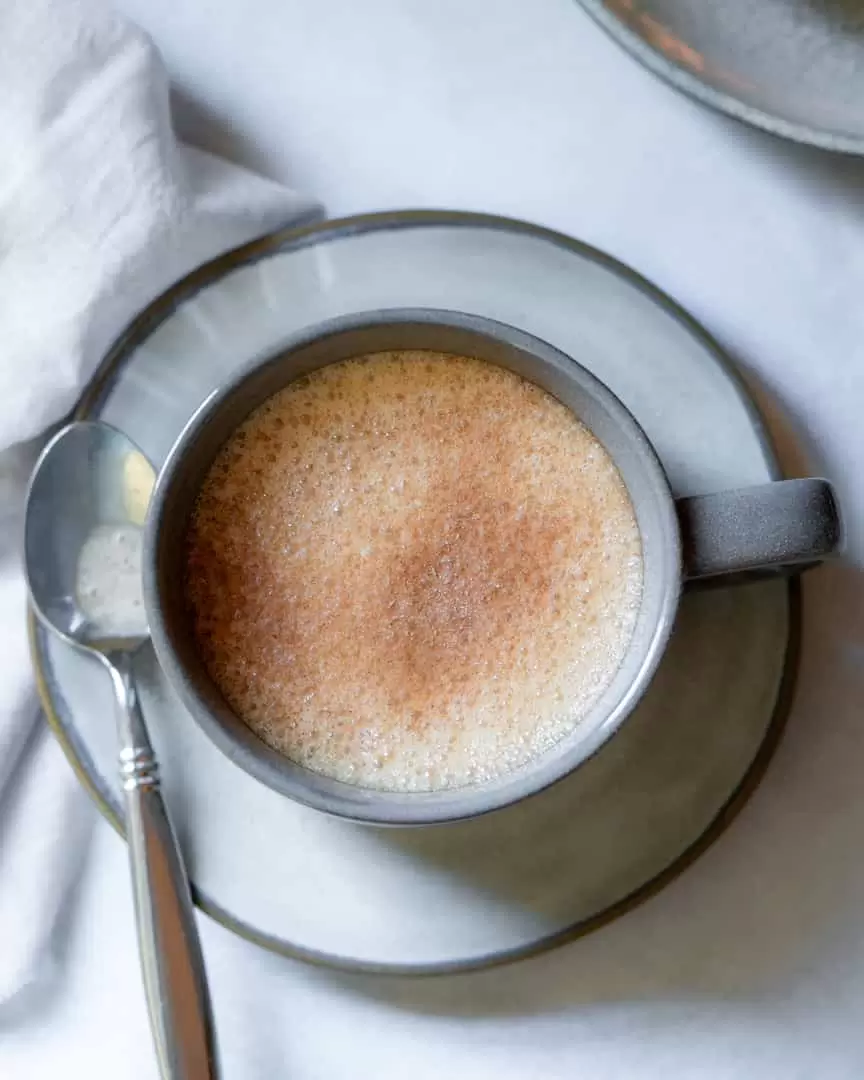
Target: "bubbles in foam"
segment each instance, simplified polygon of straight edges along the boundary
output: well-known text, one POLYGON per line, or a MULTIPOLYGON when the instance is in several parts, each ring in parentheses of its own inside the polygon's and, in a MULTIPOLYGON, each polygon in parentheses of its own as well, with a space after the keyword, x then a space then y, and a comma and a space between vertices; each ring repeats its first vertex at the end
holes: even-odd
POLYGON ((268 744, 309 768, 345 781, 379 789, 419 791, 483 782, 522 765, 574 730, 612 679, 628 647, 641 601, 642 565, 638 527, 622 478, 598 441, 554 398, 510 372, 478 360, 426 352, 379 353, 322 369, 291 385, 255 412, 222 449, 199 496, 188 540, 186 589, 202 659, 232 707, 268 744))

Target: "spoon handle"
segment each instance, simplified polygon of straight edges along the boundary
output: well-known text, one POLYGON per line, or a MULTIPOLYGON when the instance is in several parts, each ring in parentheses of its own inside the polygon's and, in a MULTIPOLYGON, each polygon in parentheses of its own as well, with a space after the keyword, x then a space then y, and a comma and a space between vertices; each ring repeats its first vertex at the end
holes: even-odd
POLYGON ((139 706, 129 654, 112 654, 109 658, 117 710, 121 771, 126 807, 126 825, 143 980, 162 1080, 215 1080, 217 1074, 209 995, 189 886, 177 841, 161 794, 157 763, 139 706))

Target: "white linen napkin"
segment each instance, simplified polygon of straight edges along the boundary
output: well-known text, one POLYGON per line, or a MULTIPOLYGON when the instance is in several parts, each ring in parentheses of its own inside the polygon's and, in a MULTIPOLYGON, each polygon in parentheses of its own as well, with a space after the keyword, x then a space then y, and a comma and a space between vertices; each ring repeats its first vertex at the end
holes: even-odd
POLYGON ((25 1003, 51 968, 53 934, 84 861, 94 813, 39 714, 27 649, 20 541, 25 483, 45 429, 67 413, 82 386, 124 323, 162 290, 202 261, 278 226, 315 214, 314 204, 284 188, 177 142, 171 128, 168 81, 158 55, 148 37, 99 0, 4 0, 0 7, 0 1016, 25 1003))

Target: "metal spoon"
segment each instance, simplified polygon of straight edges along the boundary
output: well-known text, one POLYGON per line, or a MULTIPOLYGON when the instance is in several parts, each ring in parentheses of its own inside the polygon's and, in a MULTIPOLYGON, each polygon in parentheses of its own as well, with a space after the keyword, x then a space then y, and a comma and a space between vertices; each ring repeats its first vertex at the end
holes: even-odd
POLYGON ((208 989, 186 873, 161 793, 157 765, 137 699, 132 668, 133 654, 150 638, 141 593, 140 553, 142 528, 155 478, 154 468, 127 437, 107 425, 87 422, 71 424, 52 438, 36 463, 28 494, 25 531, 25 567, 32 603, 41 621, 67 641, 102 661, 112 680, 120 745, 120 767, 126 807, 126 823, 143 979, 160 1069, 163 1080, 203 1080, 217 1076, 208 989))

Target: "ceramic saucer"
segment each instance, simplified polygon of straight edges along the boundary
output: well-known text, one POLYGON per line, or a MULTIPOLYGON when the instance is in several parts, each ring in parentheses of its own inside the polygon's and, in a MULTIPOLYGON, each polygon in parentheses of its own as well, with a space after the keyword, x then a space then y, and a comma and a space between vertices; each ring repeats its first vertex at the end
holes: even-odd
POLYGON ((777 135, 833 150, 864 154, 864 12, 860 0, 728 0, 709 4, 702 0, 580 0, 581 4, 607 32, 645 66, 701 102, 777 135))
MULTIPOLYGON (((686 596, 668 655, 645 701, 617 737, 573 776, 533 799, 473 821, 423 829, 380 829, 334 820, 291 803, 238 769, 207 740, 163 681, 151 650, 140 655, 141 699, 163 770, 167 798, 182 840, 199 905, 226 926, 270 948, 339 966, 393 972, 447 971, 510 959, 565 940, 618 914, 668 880, 713 839, 758 781, 783 725, 797 637, 797 589, 782 580, 735 589, 716 589, 686 596)), ((388 307, 436 307, 474 312, 521 327, 572 355, 606 381, 637 416, 660 453, 678 495, 764 482, 778 476, 777 465, 756 411, 730 365, 703 331, 659 291, 613 260, 568 238, 521 223, 476 215, 416 212, 354 218, 267 237, 206 265, 155 302, 117 343, 79 405, 77 416, 101 417, 127 432, 158 465, 195 406, 229 374, 303 327, 333 316, 388 307)), ((106 817, 122 828, 109 684, 102 670, 30 622, 44 709, 74 766, 106 817)))

